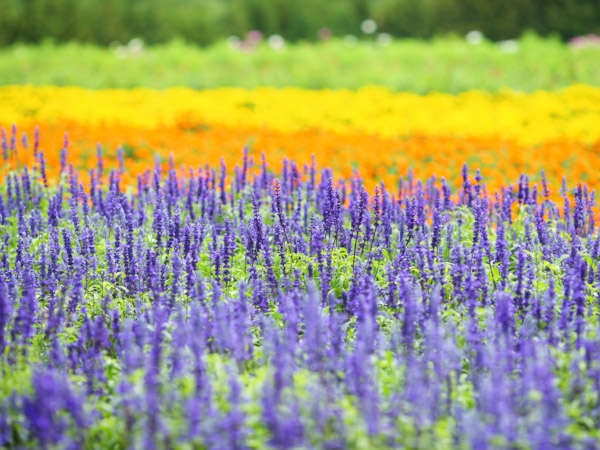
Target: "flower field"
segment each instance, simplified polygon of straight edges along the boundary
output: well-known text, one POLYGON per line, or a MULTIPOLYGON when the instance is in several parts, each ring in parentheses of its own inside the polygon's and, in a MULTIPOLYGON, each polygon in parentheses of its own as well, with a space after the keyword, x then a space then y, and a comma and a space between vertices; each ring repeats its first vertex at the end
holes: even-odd
POLYGON ((479 88, 493 92, 506 88, 529 92, 544 90, 552 91, 576 84, 600 86, 600 72, 598 68, 600 46, 568 43, 556 39, 527 34, 507 45, 482 39, 477 45, 457 36, 430 40, 410 39, 395 39, 386 43, 333 37, 325 42, 315 43, 302 42, 285 44, 283 48, 275 50, 266 42, 258 43, 251 51, 239 49, 240 42, 219 42, 204 48, 179 41, 158 45, 145 46, 139 40, 113 48, 81 43, 31 45, 19 43, 0 48, 0 83, 67 86, 79 86, 93 89, 145 87, 159 89, 182 86, 198 89, 211 89, 230 86, 250 88, 268 86, 281 88, 290 86, 314 89, 359 89, 370 83, 394 90, 423 93, 438 92, 458 93, 479 88), (323 61, 329 62, 324 70, 323 61))
MULTIPOLYGON (((277 167, 286 156, 302 165, 310 163, 312 155, 330 167, 336 175, 349 179, 357 167, 370 190, 381 181, 391 188, 411 167, 416 177, 445 176, 455 188, 461 184, 461 167, 464 162, 485 169, 487 187, 493 191, 527 173, 538 178, 543 169, 552 184, 559 186, 563 177, 585 181, 593 188, 597 187, 594 168, 600 166, 600 88, 579 85, 561 91, 526 94, 509 91, 495 94, 472 90, 458 95, 397 93, 374 86, 354 91, 336 90, 320 91, 262 88, 250 90, 234 88, 200 91, 179 88, 157 91, 148 89, 95 91, 76 88, 13 86, 0 88, 0 124, 4 124, 6 141, 12 124, 17 123, 31 136, 39 125, 49 163, 49 177, 55 179, 60 168, 59 156, 65 131, 69 132, 71 144, 69 155, 74 167, 87 171, 96 157, 98 142, 103 146, 107 163, 117 167, 117 149, 121 146, 128 170, 122 174, 123 184, 134 185, 157 153, 165 162, 172 153, 175 166, 198 167, 206 163, 218 165, 222 157, 231 168, 238 161, 241 149, 249 145, 256 160, 264 152, 270 166, 277 167)), ((33 164, 33 153, 18 156, 22 163, 33 164)))
POLYGON ((520 93, 516 91, 412 94, 372 86, 353 91, 267 88, 96 90, 68 87, 1 86, 0 113, 3 182, 0 193, 0 446, 15 448, 559 448, 597 448, 600 443, 600 244, 595 192, 600 185, 600 89, 582 84, 560 90, 520 93))

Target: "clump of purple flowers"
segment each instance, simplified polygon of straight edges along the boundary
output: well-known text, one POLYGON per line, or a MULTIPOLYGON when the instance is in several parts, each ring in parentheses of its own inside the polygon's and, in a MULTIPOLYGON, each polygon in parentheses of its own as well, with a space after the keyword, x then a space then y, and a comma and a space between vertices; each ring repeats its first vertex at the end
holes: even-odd
MULTIPOLYGON (((120 185, 125 166, 107 168, 98 145, 96 166, 83 181, 68 161, 68 139, 60 156, 63 172, 58 184, 46 179, 44 157, 35 138, 36 165, 7 175, 0 190, 0 447, 217 448, 355 448, 359 447, 592 448, 600 446, 600 235, 594 220, 595 194, 579 182, 563 186, 563 205, 550 201, 545 176, 540 188, 527 176, 498 193, 487 192, 479 171, 472 179, 465 165, 462 185, 453 190, 443 179, 415 180, 411 173, 393 190, 381 184, 370 194, 359 178, 337 181, 328 169, 319 174, 313 161, 303 172, 295 162, 285 160, 280 174, 254 164, 245 151, 242 168, 229 174, 225 166, 192 168, 187 175, 159 165, 139 177, 136 191, 120 185)), ((20 151, 28 151, 25 137, 20 151)))

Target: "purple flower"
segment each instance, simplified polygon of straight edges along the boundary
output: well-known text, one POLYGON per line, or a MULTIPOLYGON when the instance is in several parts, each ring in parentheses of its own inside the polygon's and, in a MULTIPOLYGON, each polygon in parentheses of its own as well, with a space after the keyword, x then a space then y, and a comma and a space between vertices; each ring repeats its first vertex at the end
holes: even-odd
POLYGON ((27 427, 34 438, 38 440, 42 448, 46 448, 52 444, 58 444, 64 441, 64 434, 69 424, 69 420, 73 422, 81 434, 86 426, 86 421, 81 398, 72 391, 65 376, 53 370, 36 369, 32 376, 33 393, 31 397, 25 398, 23 406, 23 412, 27 421, 27 427), (69 419, 60 414, 61 410, 67 413, 69 419))

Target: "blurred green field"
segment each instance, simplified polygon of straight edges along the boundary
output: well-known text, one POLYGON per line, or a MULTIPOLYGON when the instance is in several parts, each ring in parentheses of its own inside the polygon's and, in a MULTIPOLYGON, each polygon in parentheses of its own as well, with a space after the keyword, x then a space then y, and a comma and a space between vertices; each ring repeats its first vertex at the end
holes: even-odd
POLYGON ((75 85, 94 89, 143 87, 158 88, 181 86, 204 89, 226 86, 254 87, 266 85, 278 87, 293 86, 313 89, 332 88, 355 89, 372 83, 396 90, 424 93, 434 91, 454 93, 472 89, 496 90, 506 87, 522 91, 553 90, 579 82, 600 87, 600 47, 571 48, 559 40, 527 35, 520 40, 502 43, 485 41, 475 46, 456 36, 429 41, 417 40, 395 40, 384 45, 375 41, 355 41, 335 39, 319 44, 303 43, 286 45, 280 50, 274 50, 265 42, 252 51, 239 51, 225 41, 203 48, 176 41, 167 44, 137 49, 127 46, 107 48, 75 43, 59 45, 48 42, 40 45, 18 44, 0 49, 0 84, 75 85))

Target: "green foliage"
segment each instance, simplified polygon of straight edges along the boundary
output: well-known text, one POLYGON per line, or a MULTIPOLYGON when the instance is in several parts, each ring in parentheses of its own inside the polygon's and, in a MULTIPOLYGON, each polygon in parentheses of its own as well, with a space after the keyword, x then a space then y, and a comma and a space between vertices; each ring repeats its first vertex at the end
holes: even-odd
POLYGON ((102 44, 107 44, 113 41, 126 41, 139 36, 148 42, 162 42, 178 37, 205 44, 225 35, 223 26, 226 19, 224 12, 231 9, 231 2, 224 2, 217 0, 173 0, 166 2, 159 0, 26 0, 0 0, 0 10, 7 12, 0 16, 0 45, 16 41, 35 42, 48 38, 63 41, 77 40, 102 44))
POLYGON ((545 39, 529 34, 519 40, 517 53, 505 53, 497 44, 487 41, 475 46, 453 37, 430 41, 398 40, 385 47, 369 41, 350 46, 342 40, 335 39, 323 44, 304 43, 289 45, 279 52, 262 44, 253 52, 240 52, 222 42, 204 49, 177 41, 147 48, 139 55, 122 56, 115 50, 80 44, 57 45, 47 42, 40 46, 16 45, 0 50, 0 84, 75 85, 94 89, 105 88, 129 88, 139 86, 159 89, 174 86, 186 86, 199 89, 206 89, 227 86, 254 87, 267 85, 277 87, 294 86, 313 89, 328 88, 356 89, 369 84, 376 84, 396 90, 424 93, 435 91, 455 93, 471 89, 497 90, 504 87, 525 91, 558 89, 576 83, 600 86, 600 72, 598 68, 600 48, 571 49, 556 39, 545 39))
POLYGON ((305 0, 301 2, 289 0, 130 0, 0 0, 0 45, 18 41, 36 42, 48 37, 61 41, 77 40, 105 44, 115 41, 125 42, 137 36, 153 43, 181 38, 200 44, 206 44, 232 34, 244 35, 248 30, 257 29, 269 34, 278 33, 291 40, 316 39, 319 28, 328 27, 336 35, 359 34, 361 21, 372 16, 380 25, 380 29, 400 36, 429 37, 448 32, 462 33, 475 29, 494 39, 504 39, 518 36, 525 30, 534 30, 543 34, 555 32, 566 38, 581 34, 600 31, 600 3, 595 0, 473 0, 305 0))
POLYGON ((600 3, 594 0, 565 1, 561 0, 425 0, 417 1, 405 0, 374 0, 371 10, 373 18, 381 25, 383 30, 402 36, 410 36, 427 37, 441 33, 450 32, 466 33, 471 30, 479 30, 492 39, 508 39, 519 35, 525 30, 534 30, 541 34, 556 33, 566 38, 591 32, 598 32, 600 21, 600 3))

